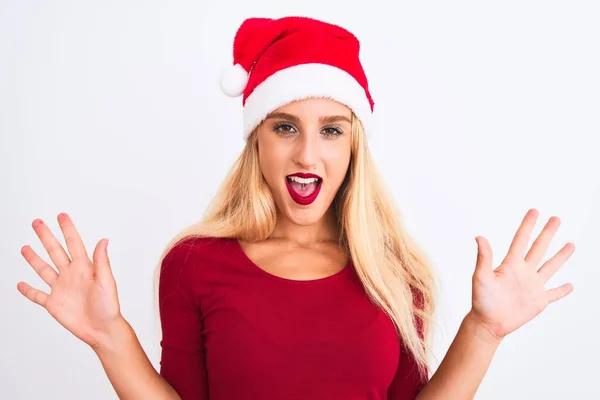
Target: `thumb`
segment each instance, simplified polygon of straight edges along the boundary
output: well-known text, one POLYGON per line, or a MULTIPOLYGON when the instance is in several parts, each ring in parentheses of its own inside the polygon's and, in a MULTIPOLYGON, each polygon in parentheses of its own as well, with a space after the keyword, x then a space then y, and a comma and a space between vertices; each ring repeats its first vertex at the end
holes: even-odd
POLYGON ((93 255, 93 261, 96 275, 98 279, 102 282, 107 282, 113 278, 107 248, 109 239, 105 238, 100 240, 96 246, 93 255))
POLYGON ((476 236, 475 239, 477 243, 478 249, 477 258, 476 262, 475 275, 483 277, 492 273, 492 250, 490 246, 488 241, 482 236, 476 236))

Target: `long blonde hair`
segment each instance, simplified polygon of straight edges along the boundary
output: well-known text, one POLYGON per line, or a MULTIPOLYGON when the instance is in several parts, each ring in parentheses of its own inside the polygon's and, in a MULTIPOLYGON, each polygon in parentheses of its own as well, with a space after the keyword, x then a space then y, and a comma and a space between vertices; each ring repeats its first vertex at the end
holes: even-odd
MULTIPOLYGON (((349 254, 355 269, 370 299, 385 311, 394 323, 403 346, 413 354, 422 378, 428 374, 429 343, 434 311, 435 281, 429 262, 424 253, 400 223, 399 214, 374 164, 368 148, 362 125, 356 116, 352 114, 352 152, 350 164, 346 177, 333 202, 340 233, 340 244, 349 254)), ((155 297, 156 301, 161 262, 166 255, 178 242, 191 237, 209 237, 236 238, 252 242, 266 240, 275 228, 277 210, 272 196, 259 168, 257 133, 256 128, 247 140, 244 149, 229 172, 201 221, 188 227, 175 236, 166 247, 155 270, 155 297)))

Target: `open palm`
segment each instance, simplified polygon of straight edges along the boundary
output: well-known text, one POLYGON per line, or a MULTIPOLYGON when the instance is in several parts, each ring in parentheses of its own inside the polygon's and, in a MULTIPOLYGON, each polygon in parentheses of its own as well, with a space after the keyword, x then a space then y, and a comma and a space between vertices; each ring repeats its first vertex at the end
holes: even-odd
POLYGON ((525 255, 538 215, 537 210, 530 208, 518 229, 505 258, 497 268, 492 269, 492 253, 490 245, 484 237, 477 237, 478 249, 477 264, 473 279, 472 313, 500 339, 519 328, 539 314, 551 303, 561 299, 573 291, 573 285, 569 283, 547 290, 545 284, 575 251, 575 245, 569 242, 558 252, 538 269, 539 264, 560 224, 560 219, 552 216, 525 255))
POLYGON ((106 248, 108 240, 104 239, 98 242, 93 254, 93 262, 89 259, 82 240, 68 214, 62 213, 57 218, 69 252, 68 254, 45 223, 39 219, 33 221, 32 226, 56 268, 47 263, 29 246, 22 246, 21 254, 50 288, 50 294, 35 288, 24 282, 18 282, 17 289, 27 298, 45 308, 52 317, 73 334, 87 344, 93 347, 97 346, 107 333, 110 325, 120 319, 120 309, 115 281, 112 274, 106 248))

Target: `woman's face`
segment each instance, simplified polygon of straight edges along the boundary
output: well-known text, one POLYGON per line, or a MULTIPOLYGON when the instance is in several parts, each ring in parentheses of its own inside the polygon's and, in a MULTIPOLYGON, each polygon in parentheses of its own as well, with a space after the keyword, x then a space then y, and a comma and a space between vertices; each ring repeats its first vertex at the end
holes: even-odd
POLYGON ((306 99, 286 105, 271 113, 258 129, 258 147, 259 161, 262 173, 273 195, 278 210, 291 222, 298 225, 310 225, 320 220, 329 208, 346 175, 351 155, 351 112, 349 108, 334 101, 326 99, 306 99))

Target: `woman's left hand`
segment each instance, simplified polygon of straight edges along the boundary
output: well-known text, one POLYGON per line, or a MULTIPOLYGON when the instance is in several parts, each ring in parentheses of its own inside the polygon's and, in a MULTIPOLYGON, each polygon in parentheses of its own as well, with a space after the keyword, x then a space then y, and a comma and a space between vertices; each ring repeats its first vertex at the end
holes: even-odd
POLYGON ((499 340, 528 322, 543 311, 549 304, 563 298, 573 291, 573 285, 569 283, 547 290, 544 285, 569 258, 575 250, 574 244, 569 242, 558 252, 538 269, 538 265, 541 261, 552 239, 560 224, 560 218, 551 217, 526 254, 525 255, 538 215, 537 209, 530 209, 527 213, 518 229, 505 258, 497 268, 492 269, 492 250, 487 240, 480 236, 476 237, 478 248, 476 268, 473 277, 472 309, 470 314, 499 340))

